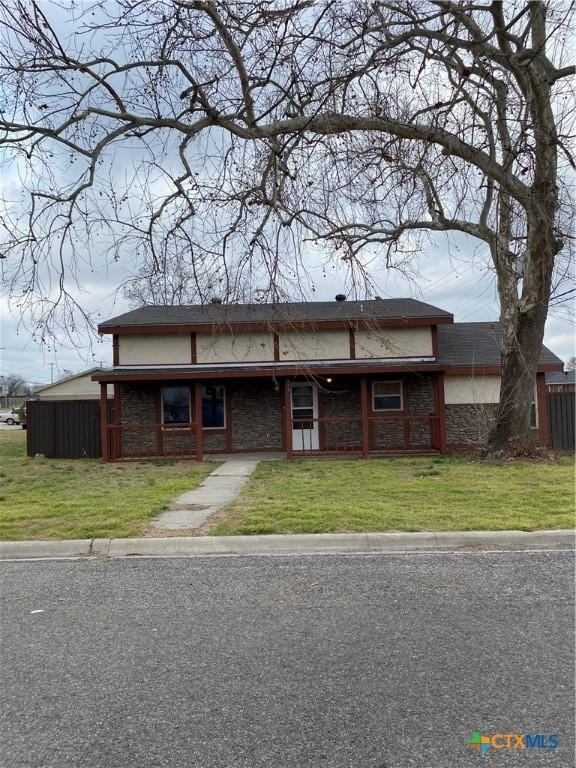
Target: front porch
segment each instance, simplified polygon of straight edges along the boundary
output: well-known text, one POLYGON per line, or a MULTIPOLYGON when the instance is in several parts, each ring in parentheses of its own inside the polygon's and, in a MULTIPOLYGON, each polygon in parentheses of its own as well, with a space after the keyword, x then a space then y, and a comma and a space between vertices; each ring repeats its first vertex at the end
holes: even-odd
POLYGON ((330 456, 373 456, 445 452, 446 448, 443 372, 392 374, 271 377, 198 380, 113 381, 114 401, 111 410, 107 405, 106 384, 102 382, 101 413, 101 441, 103 459, 110 461, 150 458, 190 458, 201 460, 207 455, 275 452, 288 458, 330 456))

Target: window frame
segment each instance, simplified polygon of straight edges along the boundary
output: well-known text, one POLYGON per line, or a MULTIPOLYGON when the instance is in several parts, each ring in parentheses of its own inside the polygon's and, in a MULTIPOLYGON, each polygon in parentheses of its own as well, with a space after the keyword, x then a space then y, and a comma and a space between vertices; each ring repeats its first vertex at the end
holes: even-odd
MULTIPOLYGON (((371 401, 372 411, 375 413, 400 413, 404 412, 404 384, 402 380, 379 380, 371 382, 371 393, 372 394, 371 401), (377 395, 375 391, 375 387, 380 384, 384 384, 388 385, 395 384, 399 386, 400 408, 376 408, 376 397, 386 397, 386 395, 377 395)), ((391 397, 396 395, 387 395, 391 397)))
POLYGON ((161 385, 160 390, 161 418, 161 425, 162 429, 167 430, 189 429, 195 422, 193 420, 193 407, 191 386, 187 385, 171 384, 169 385, 161 385), (188 402, 189 420, 185 422, 165 422, 164 403, 164 391, 168 389, 187 389, 188 393, 188 402))
POLYGON ((212 384, 208 383, 202 383, 201 388, 201 405, 202 411, 201 415, 202 421, 202 429, 209 431, 226 431, 227 427, 227 396, 225 384, 216 383, 212 384), (203 422, 203 408, 204 388, 206 387, 221 387, 223 394, 223 425, 214 427, 210 426, 205 426, 203 422))

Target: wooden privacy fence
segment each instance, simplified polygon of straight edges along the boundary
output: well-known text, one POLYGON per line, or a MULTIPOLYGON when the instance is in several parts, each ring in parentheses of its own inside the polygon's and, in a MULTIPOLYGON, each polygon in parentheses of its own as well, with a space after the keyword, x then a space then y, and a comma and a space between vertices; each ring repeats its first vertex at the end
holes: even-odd
MULTIPOLYGON (((95 400, 43 401, 27 401, 27 453, 30 457, 40 453, 48 458, 99 458, 101 454, 100 427, 100 402, 95 400)), ((110 409, 113 402, 108 403, 110 409)))
POLYGON ((549 445, 552 449, 561 450, 575 450, 575 422, 576 414, 575 410, 576 394, 568 392, 566 393, 548 393, 549 417, 549 445))

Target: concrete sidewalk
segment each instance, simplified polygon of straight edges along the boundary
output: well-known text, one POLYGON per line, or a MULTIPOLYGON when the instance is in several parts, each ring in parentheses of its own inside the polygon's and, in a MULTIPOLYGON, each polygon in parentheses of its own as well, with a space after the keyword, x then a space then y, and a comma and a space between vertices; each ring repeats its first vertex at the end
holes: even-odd
POLYGON ((208 476, 204 480, 199 487, 176 498, 171 504, 169 509, 158 516, 149 523, 148 528, 158 530, 177 530, 198 528, 213 514, 219 511, 235 498, 258 464, 261 459, 236 456, 229 458, 208 476))
POLYGON ((407 554, 413 552, 450 552, 575 549, 575 530, 544 530, 534 532, 502 531, 391 533, 311 534, 279 535, 227 536, 114 539, 89 539, 70 541, 52 541, 0 542, 0 560, 40 558, 111 557, 139 556, 156 557, 185 557, 215 555, 294 555, 332 553, 380 554, 407 554))

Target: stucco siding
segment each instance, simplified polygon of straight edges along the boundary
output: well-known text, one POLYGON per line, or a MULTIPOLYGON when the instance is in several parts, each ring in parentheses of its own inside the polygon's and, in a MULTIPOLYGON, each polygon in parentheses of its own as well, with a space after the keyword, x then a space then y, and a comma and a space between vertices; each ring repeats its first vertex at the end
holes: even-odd
POLYGON ((287 332, 279 334, 279 361, 304 360, 321 360, 350 359, 350 340, 348 330, 327 330, 319 332, 287 332))
POLYGON ((197 362, 206 364, 215 363, 272 361, 274 357, 274 344, 272 334, 267 332, 255 332, 239 334, 233 333, 225 335, 197 334, 196 342, 197 362))
POLYGON ((445 402, 447 405, 474 404, 495 404, 499 402, 500 384, 500 377, 496 375, 492 376, 479 376, 475 377, 467 376, 447 376, 444 381, 445 395, 445 402))
POLYGON ((376 330, 359 330, 355 332, 355 350, 356 358, 392 358, 415 357, 427 357, 433 355, 432 335, 430 327, 418 327, 414 328, 391 328, 384 331, 376 330))
POLYGON ((161 335, 119 335, 119 365, 147 365, 166 364, 191 364, 191 341, 190 334, 163 334, 161 335))

